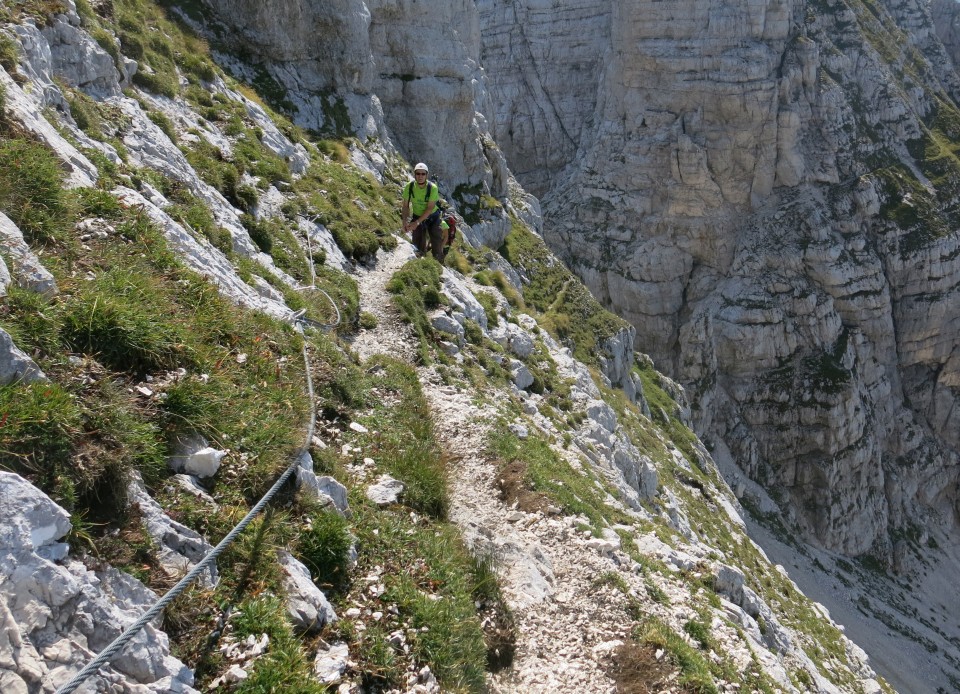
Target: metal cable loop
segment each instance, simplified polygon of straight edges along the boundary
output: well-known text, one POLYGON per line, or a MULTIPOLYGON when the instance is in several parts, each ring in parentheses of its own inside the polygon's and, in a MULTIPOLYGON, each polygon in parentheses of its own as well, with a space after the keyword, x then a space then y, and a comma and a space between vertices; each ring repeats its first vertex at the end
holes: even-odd
MULTIPOLYGON (((172 588, 132 625, 112 642, 64 686, 56 690, 56 694, 70 694, 95 672, 104 665, 138 633, 191 584, 235 539, 263 509, 294 472, 307 452, 314 436, 316 417, 316 404, 307 345, 305 340, 302 346, 310 408, 310 415, 305 443, 290 465, 261 499, 223 539, 172 588)), ((299 289, 312 289, 323 293, 333 306, 336 317, 334 323, 326 324, 305 318, 302 311, 294 314, 295 329, 303 336, 303 324, 326 331, 340 324, 342 317, 337 304, 327 292, 315 286, 315 272, 309 236, 307 232, 311 286, 299 289)))
POLYGON ((296 316, 296 320, 305 324, 311 327, 319 329, 325 332, 339 325, 342 319, 339 309, 336 303, 326 291, 314 286, 300 288, 303 289, 311 289, 324 294, 334 308, 336 319, 331 323, 323 323, 307 318, 302 314, 296 316))
POLYGON ((282 487, 300 464, 302 458, 309 448, 315 431, 316 409, 310 362, 305 341, 302 348, 306 370, 306 377, 311 413, 304 447, 299 451, 295 459, 262 498, 232 530, 198 563, 172 588, 123 633, 119 636, 65 685, 57 690, 56 694, 71 694, 88 678, 102 666, 108 663, 110 659, 177 597, 221 554, 262 510, 282 487))

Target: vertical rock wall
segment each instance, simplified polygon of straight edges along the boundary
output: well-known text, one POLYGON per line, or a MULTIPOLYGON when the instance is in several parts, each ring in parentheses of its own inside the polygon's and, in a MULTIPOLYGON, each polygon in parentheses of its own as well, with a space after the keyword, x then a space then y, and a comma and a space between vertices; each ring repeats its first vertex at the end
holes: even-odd
POLYGON ((491 138, 482 112, 492 112, 479 59, 479 20, 473 1, 459 0, 438 3, 340 0, 331 3, 314 0, 240 0, 203 0, 215 16, 220 45, 246 62, 257 64, 285 89, 295 123, 315 130, 346 129, 369 141, 378 140, 389 153, 396 145, 409 161, 425 160, 451 191, 460 186, 501 197, 507 194, 507 173, 503 159, 491 138))
POLYGON ((941 149, 945 125, 955 114, 956 75, 922 3, 800 2, 725 2, 551 3, 481 4, 484 65, 498 110, 495 131, 521 181, 542 193, 545 238, 603 301, 637 328, 636 347, 691 388, 699 429, 709 438, 724 439, 747 474, 776 491, 785 510, 813 542, 854 555, 871 550, 890 558, 904 527, 932 525, 946 535, 956 524, 957 435, 956 398, 957 232, 951 222, 956 157, 941 149), (551 60, 551 43, 539 42, 531 64, 517 36, 553 36, 556 46, 581 38, 569 60, 551 60), (593 65, 597 79, 584 82, 571 65, 593 65), (543 94, 516 86, 533 73, 543 94), (581 13, 576 26, 563 19, 570 12, 581 13), (527 18, 523 28, 509 26, 516 17, 527 18))
POLYGON ((481 62, 492 71, 489 81, 493 110, 485 113, 493 119, 492 130, 497 143, 503 148, 513 173, 523 180, 524 186, 536 196, 549 190, 557 173, 574 160, 581 140, 589 133, 600 94, 600 77, 610 50, 612 8, 609 3, 595 0, 571 0, 566 2, 513 3, 478 0, 476 4, 482 26, 481 62))

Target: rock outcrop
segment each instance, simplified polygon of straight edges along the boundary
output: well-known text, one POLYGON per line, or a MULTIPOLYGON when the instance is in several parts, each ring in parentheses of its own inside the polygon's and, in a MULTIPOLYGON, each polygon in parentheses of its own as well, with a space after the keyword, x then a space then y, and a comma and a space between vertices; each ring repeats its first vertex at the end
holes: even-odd
POLYGON ((504 198, 507 193, 508 173, 505 160, 492 139, 483 114, 492 112, 480 63, 479 17, 473 1, 461 0, 425 6, 410 2, 321 2, 314 0, 274 3, 203 0, 216 19, 206 29, 218 34, 223 46, 270 77, 285 93, 283 100, 296 124, 316 131, 355 132, 368 144, 379 143, 388 157, 397 145, 410 161, 426 160, 451 196, 462 185, 461 196, 475 185, 478 191, 504 198))
MULTIPOLYGON (((0 652, 0 690, 16 694, 51 690, 66 685, 84 662, 93 658, 156 601, 157 596, 131 576, 110 567, 93 570, 68 557, 69 547, 62 540, 72 527, 68 513, 18 475, 0 472, 0 652)), ((113 692, 193 693, 193 673, 170 653, 167 635, 149 623, 112 662, 113 669, 101 670, 101 676, 113 692)))

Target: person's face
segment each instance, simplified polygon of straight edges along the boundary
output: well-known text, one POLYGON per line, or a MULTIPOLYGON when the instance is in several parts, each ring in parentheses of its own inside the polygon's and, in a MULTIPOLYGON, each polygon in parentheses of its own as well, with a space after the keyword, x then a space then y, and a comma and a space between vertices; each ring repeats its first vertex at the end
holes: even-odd
POLYGON ((422 171, 418 171, 414 173, 417 183, 421 183, 425 182, 427 176, 427 172, 422 171))

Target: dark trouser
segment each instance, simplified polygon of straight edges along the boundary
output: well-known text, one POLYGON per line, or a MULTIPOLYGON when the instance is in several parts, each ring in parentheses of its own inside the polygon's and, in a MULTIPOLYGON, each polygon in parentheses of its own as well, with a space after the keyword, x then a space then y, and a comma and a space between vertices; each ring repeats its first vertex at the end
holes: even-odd
POLYGON ((435 213, 429 217, 423 222, 417 226, 412 233, 412 241, 417 250, 420 255, 425 255, 427 251, 428 240, 433 257, 439 262, 443 263, 444 257, 444 244, 443 231, 440 224, 440 215, 435 213))

